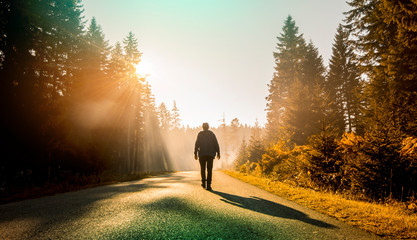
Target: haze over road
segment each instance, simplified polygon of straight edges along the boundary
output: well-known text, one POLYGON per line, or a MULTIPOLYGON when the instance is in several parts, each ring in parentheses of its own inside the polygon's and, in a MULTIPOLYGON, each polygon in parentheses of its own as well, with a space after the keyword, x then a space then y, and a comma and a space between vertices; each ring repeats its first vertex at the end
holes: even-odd
POLYGON ((141 180, 105 186, 3 205, 0 206, 0 239, 376 239, 377 237, 262 190, 233 178, 221 172, 213 172, 213 192, 207 191, 200 187, 199 172, 179 172, 141 180))

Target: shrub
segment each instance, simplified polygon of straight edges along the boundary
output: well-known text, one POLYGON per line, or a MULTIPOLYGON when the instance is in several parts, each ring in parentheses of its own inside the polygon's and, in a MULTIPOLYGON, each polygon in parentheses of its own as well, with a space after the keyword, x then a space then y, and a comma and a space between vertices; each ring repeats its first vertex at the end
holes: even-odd
POLYGON ((281 162, 289 157, 289 152, 286 148, 285 145, 286 144, 282 141, 271 146, 266 149, 265 154, 262 155, 262 162, 261 160, 262 169, 263 173, 267 174, 267 175, 271 173, 276 165, 280 164, 281 162))
POLYGON ((344 164, 343 171, 345 179, 348 179, 351 192, 360 193, 369 198, 382 200, 388 198, 402 199, 404 194, 410 196, 416 189, 414 182, 416 181, 416 172, 413 164, 413 153, 414 143, 412 139, 408 138, 404 138, 402 134, 394 129, 390 129, 386 131, 373 131, 367 132, 363 138, 355 135, 353 133, 345 134, 340 141, 339 148, 343 156, 344 164))
POLYGON ((340 153, 338 150, 337 134, 334 132, 329 130, 325 130, 318 134, 310 137, 309 142, 311 147, 311 151, 308 154, 310 176, 312 180, 320 187, 329 189, 333 191, 337 191, 340 186, 342 182, 342 178, 340 173, 340 169, 342 164, 340 153))

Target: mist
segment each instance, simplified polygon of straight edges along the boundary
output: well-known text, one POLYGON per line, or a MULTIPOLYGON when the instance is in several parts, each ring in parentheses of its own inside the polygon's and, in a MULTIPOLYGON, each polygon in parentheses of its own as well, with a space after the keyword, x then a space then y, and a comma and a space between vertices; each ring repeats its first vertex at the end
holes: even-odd
MULTIPOLYGON (((158 130, 161 138, 156 142, 154 144, 158 142, 163 145, 164 152, 166 153, 168 170, 171 171, 195 171, 199 170, 199 161, 194 159, 194 147, 197 136, 200 131, 202 131, 202 128, 183 128, 176 128, 168 130, 158 130)), ((218 128, 209 128, 216 136, 218 140, 220 148, 221 158, 220 160, 215 159, 213 167, 215 170, 220 169, 228 169, 232 167, 240 145, 244 139, 248 140, 251 134, 251 127, 246 125, 240 125, 236 126, 228 125, 224 125, 218 128)), ((145 141, 154 141, 157 139, 145 139, 145 141)), ((143 160, 148 161, 152 158, 148 157, 143 160)))

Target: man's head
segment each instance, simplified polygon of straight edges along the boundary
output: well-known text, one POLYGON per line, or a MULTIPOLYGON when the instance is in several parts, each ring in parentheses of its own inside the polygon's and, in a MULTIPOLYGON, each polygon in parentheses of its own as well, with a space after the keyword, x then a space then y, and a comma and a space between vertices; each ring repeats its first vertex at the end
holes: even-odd
POLYGON ((209 124, 207 123, 203 123, 202 128, 204 129, 202 130, 206 130, 205 131, 209 129, 209 124))

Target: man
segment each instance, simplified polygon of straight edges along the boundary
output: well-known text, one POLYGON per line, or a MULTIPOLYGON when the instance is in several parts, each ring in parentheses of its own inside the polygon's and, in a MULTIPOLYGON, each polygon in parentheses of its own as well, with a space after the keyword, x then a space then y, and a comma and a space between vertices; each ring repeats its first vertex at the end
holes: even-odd
POLYGON ((195 160, 199 159, 201 170, 202 187, 208 190, 212 190, 211 186, 212 178, 213 159, 215 158, 217 153, 217 158, 220 159, 220 152, 219 145, 217 139, 215 135, 212 131, 208 130, 210 125, 207 123, 202 123, 203 130, 198 133, 197 139, 195 143, 194 156, 195 160), (206 165, 207 167, 207 180, 206 177, 206 165), (206 181, 207 183, 207 189, 206 186, 206 181))

